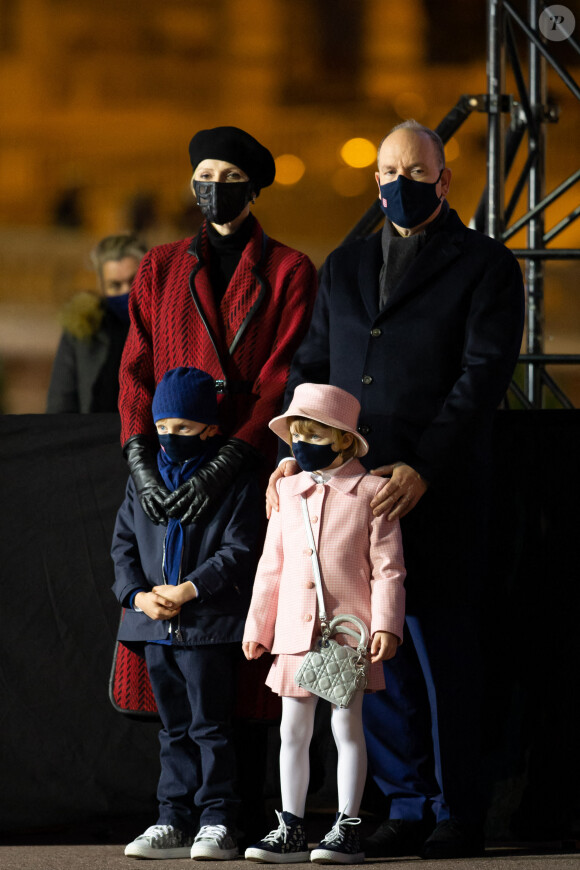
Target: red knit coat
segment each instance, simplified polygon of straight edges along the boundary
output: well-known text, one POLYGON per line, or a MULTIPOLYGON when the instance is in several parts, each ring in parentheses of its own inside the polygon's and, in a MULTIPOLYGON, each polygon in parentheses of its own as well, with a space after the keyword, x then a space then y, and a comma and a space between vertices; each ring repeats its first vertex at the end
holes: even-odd
POLYGON ((245 440, 273 461, 277 448, 277 439, 267 428, 268 421, 279 412, 292 358, 309 325, 317 286, 316 269, 307 256, 265 236, 257 221, 218 310, 209 280, 207 235, 205 223, 197 237, 155 247, 143 259, 130 295, 131 326, 121 362, 119 407, 122 425, 121 440, 123 444, 135 434, 154 434, 151 407, 154 390, 166 371, 177 366, 195 366, 208 372, 216 379, 227 379, 232 388, 220 396, 220 429, 226 436, 245 440))

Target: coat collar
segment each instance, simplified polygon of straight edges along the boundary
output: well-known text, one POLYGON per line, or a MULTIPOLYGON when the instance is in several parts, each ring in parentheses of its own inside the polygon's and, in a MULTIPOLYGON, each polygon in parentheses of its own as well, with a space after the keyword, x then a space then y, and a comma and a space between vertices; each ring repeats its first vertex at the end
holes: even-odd
MULTIPOLYGON (((365 469, 356 458, 344 466, 339 467, 325 485, 345 494, 349 493, 356 488, 362 477, 364 477, 367 473, 365 469)), ((283 479, 285 488, 290 496, 297 496, 302 495, 314 489, 317 485, 309 473, 303 471, 295 475, 283 479)))
POLYGON ((216 351, 222 367, 225 371, 227 357, 233 354, 250 322, 260 307, 267 293, 267 283, 262 274, 262 264, 265 258, 268 238, 255 218, 252 234, 241 254, 240 260, 218 309, 209 278, 207 226, 205 221, 196 237, 192 241, 187 251, 194 259, 189 280, 191 295, 216 351))
POLYGON ((448 217, 442 228, 429 237, 421 251, 399 284, 393 291, 384 309, 379 312, 379 275, 383 260, 381 231, 377 232, 367 239, 361 253, 359 268, 359 288, 369 317, 373 320, 387 312, 395 305, 428 282, 439 272, 462 254, 466 228, 459 218, 455 210, 450 209, 448 217))

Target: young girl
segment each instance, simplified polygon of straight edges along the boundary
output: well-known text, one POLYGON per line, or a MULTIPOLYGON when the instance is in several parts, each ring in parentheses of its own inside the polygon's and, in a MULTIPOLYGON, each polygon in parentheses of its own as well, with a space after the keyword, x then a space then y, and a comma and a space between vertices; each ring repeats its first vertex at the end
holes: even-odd
MULTIPOLYGON (((356 429, 360 406, 356 398, 339 388, 317 384, 303 384, 297 387, 287 412, 273 419, 268 426, 280 437, 291 444, 293 455, 303 472, 281 479, 278 484, 280 508, 271 516, 244 632, 243 649, 247 659, 256 659, 267 650, 277 654, 266 683, 282 697, 280 766, 282 811, 277 813, 280 826, 244 852, 247 859, 274 863, 315 862, 356 863, 364 861, 355 825, 366 778, 366 751, 362 726, 362 692, 358 692, 350 708, 332 708, 331 724, 338 753, 337 773, 339 810, 334 826, 309 857, 303 819, 309 778, 309 749, 318 697, 296 686, 294 676, 320 630, 312 561, 301 506, 301 494, 306 500, 317 550, 328 617, 351 612, 368 626, 371 639, 367 692, 385 688, 382 663, 394 655, 403 635, 405 574, 399 523, 374 516, 369 503, 384 481, 367 474, 356 457, 367 453, 369 445, 356 429)), ((339 643, 357 645, 348 635, 338 635, 339 643)))

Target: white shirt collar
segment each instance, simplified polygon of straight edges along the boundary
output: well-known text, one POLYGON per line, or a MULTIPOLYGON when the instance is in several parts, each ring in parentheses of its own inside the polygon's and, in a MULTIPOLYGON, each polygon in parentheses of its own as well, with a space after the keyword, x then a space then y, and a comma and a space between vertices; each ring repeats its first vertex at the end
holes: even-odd
POLYGON ((348 460, 335 468, 331 469, 325 469, 320 472, 309 472, 312 478, 316 484, 326 484, 332 477, 337 472, 345 467, 351 461, 353 457, 350 457, 348 460))

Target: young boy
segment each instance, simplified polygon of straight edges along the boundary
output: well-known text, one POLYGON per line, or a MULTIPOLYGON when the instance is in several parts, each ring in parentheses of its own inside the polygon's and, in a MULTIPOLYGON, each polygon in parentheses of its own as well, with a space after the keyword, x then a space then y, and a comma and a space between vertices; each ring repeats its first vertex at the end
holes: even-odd
MULTIPOLYGON (((118 513, 112 547, 116 578, 113 590, 126 612, 117 638, 143 650, 161 720, 160 743, 161 773, 158 786, 159 815, 157 822, 125 848, 125 856, 161 859, 183 858, 229 860, 239 855, 234 830, 239 801, 235 786, 235 762, 231 722, 234 707, 239 649, 256 565, 263 497, 253 477, 242 473, 225 493, 220 505, 199 521, 186 526, 171 518, 167 526, 153 524, 142 510, 132 479, 128 481, 125 499, 118 513)), ((169 491, 173 491, 219 450, 217 393, 212 376, 196 368, 180 367, 167 372, 155 390, 152 411, 160 442, 158 469, 169 491)))

